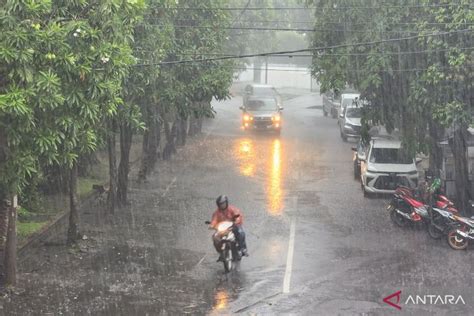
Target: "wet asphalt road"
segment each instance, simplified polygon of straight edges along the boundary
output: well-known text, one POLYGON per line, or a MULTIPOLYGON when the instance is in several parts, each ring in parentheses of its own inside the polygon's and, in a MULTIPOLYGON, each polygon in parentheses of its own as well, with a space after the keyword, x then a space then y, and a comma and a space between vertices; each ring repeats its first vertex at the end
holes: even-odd
POLYGON ((472 315, 474 306, 473 291, 472 250, 456 252, 450 249, 445 241, 434 241, 422 230, 397 228, 392 225, 385 210, 387 200, 382 198, 364 199, 359 185, 352 175, 352 144, 341 142, 335 120, 323 117, 321 109, 313 107, 322 105, 320 94, 301 91, 286 91, 294 95, 284 103, 283 130, 281 135, 246 133, 240 129, 240 97, 214 104, 218 116, 206 123, 203 135, 193 140, 170 162, 162 162, 147 184, 134 185, 131 191, 132 205, 110 218, 92 210, 83 215, 85 231, 90 238, 84 242, 85 252, 71 254, 62 246, 37 248, 22 264, 23 271, 19 279, 26 291, 1 305, 5 314, 148 315, 206 314, 217 315, 240 314, 349 315, 399 315, 400 311, 382 302, 382 298, 397 291, 402 291, 402 314, 425 315, 439 314, 472 315), (237 270, 225 276, 222 264, 215 263, 217 257, 204 221, 209 219, 215 206, 214 201, 219 194, 228 194, 232 203, 243 211, 250 257, 244 258, 237 270), (466 305, 403 305, 408 294, 462 295, 466 305))

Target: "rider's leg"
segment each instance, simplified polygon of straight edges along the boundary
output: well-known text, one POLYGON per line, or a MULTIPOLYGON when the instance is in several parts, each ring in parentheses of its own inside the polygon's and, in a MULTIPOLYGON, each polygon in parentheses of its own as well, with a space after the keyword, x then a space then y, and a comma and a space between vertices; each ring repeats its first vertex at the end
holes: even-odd
POLYGON ((243 255, 248 255, 247 250, 246 240, 245 237, 245 233, 242 227, 243 226, 237 225, 239 226, 234 226, 234 228, 233 230, 239 243, 239 245, 243 255))

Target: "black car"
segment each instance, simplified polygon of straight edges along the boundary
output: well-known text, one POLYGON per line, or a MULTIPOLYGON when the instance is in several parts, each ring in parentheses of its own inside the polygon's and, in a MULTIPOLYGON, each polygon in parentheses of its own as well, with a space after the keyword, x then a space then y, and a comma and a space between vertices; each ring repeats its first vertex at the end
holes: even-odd
POLYGON ((282 99, 280 95, 276 89, 273 86, 264 84, 249 84, 244 87, 243 102, 244 106, 246 106, 246 104, 249 98, 255 98, 270 97, 275 99, 277 103, 277 104, 280 108, 282 105, 282 99))
POLYGON ((242 116, 242 125, 245 130, 265 130, 274 131, 279 134, 281 132, 282 124, 282 118, 281 113, 283 108, 277 104, 277 99, 270 97, 249 97, 245 106, 239 107, 243 111, 242 116))

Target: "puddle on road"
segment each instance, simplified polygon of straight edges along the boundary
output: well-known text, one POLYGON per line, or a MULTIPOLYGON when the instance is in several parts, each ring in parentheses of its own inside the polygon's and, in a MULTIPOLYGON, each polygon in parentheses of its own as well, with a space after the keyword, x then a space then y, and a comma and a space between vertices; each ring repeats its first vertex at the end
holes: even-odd
POLYGON ((234 146, 234 153, 240 174, 247 177, 257 179, 264 184, 264 190, 266 198, 266 208, 269 213, 276 216, 282 214, 284 206, 284 192, 283 188, 284 172, 284 155, 283 146, 281 140, 277 138, 273 139, 262 138, 257 141, 250 138, 237 139, 234 146))

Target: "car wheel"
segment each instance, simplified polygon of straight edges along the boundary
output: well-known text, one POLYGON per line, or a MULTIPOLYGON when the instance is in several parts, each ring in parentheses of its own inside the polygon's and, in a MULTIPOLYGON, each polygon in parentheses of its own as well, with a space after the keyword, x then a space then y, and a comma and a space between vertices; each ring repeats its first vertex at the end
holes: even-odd
POLYGON ((346 142, 347 142, 347 137, 342 131, 341 129, 340 134, 340 135, 343 141, 346 142))
POLYGON ((361 185, 363 193, 363 196, 366 198, 370 198, 371 196, 371 194, 370 193, 366 191, 365 186, 363 183, 361 185))
POLYGON ((354 161, 353 167, 354 169, 354 178, 357 179, 360 177, 360 167, 358 166, 357 161, 354 161))

